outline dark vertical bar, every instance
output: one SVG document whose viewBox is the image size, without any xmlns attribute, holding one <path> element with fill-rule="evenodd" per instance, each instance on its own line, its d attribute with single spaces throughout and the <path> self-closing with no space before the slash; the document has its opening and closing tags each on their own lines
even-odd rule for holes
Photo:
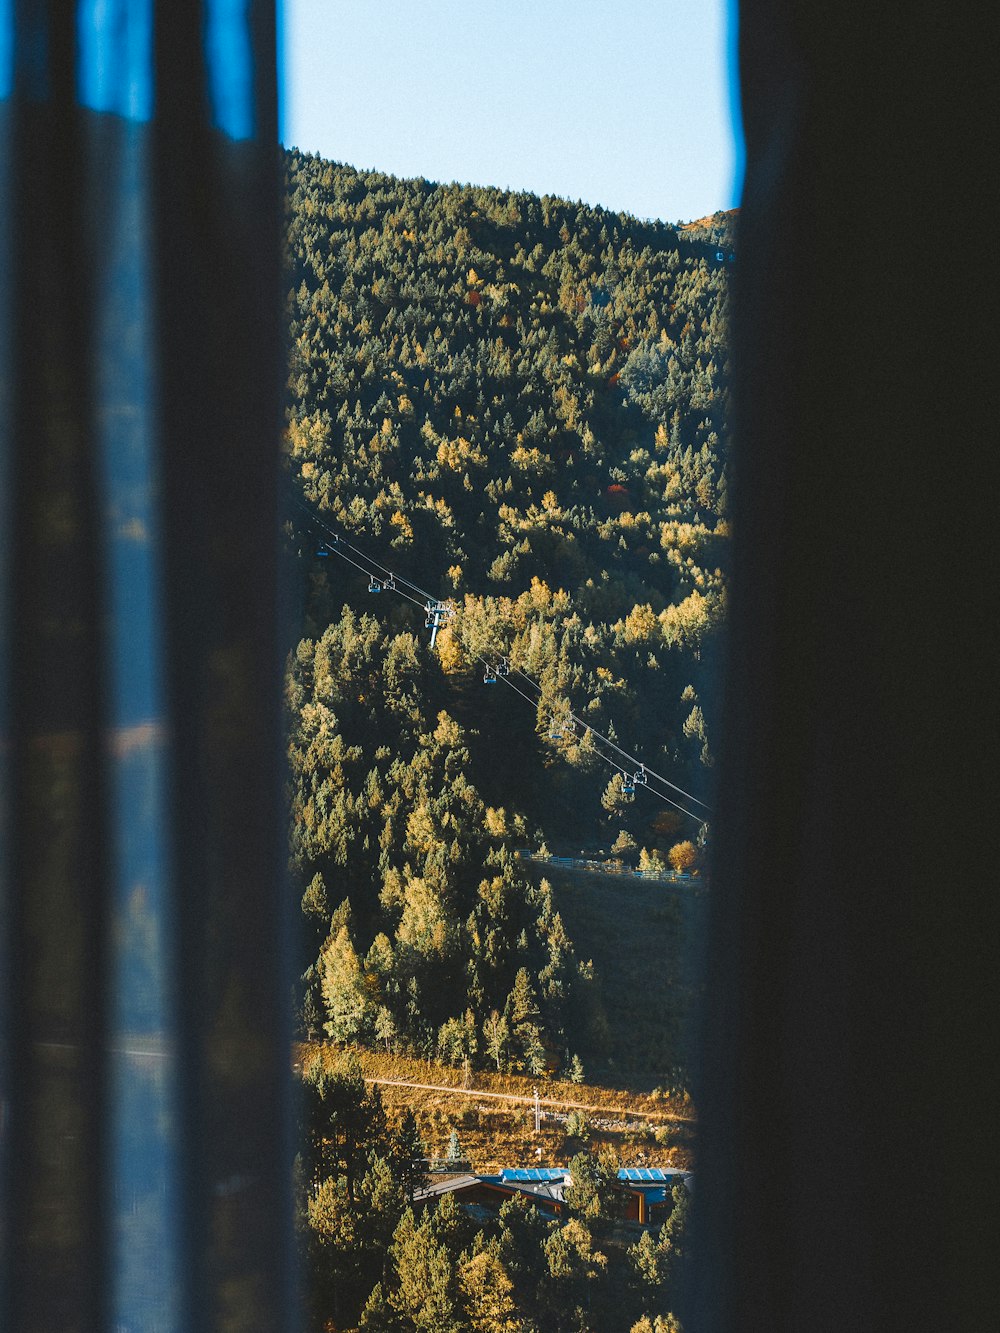
<svg viewBox="0 0 1000 1333">
<path fill-rule="evenodd" d="M 100 505 L 92 442 L 87 365 L 89 289 L 81 214 L 81 141 L 75 94 L 75 6 L 22 0 L 17 8 L 16 93 L 5 111 L 5 170 L 11 267 L 5 278 L 12 329 L 9 364 L 3 367 L 10 403 L 8 577 L 7 664 L 8 790 L 4 793 L 7 888 L 4 991 L 9 1059 L 5 1133 L 6 1181 L 4 1327 L 23 1331 L 98 1329 L 105 1311 L 104 1118 L 104 940 L 106 872 L 106 810 L 103 775 L 103 706 Z"/>
<path fill-rule="evenodd" d="M 993 1081 L 980 1057 L 993 1025 L 996 851 L 992 788 L 981 777 L 985 719 L 994 714 L 996 659 L 980 609 L 996 483 L 986 480 L 980 443 L 995 426 L 986 395 L 968 389 L 990 377 L 983 354 L 994 315 L 961 266 L 994 266 L 956 234 L 950 219 L 983 217 L 996 149 L 991 97 L 972 74 L 984 14 L 974 6 L 807 6 L 791 0 L 742 0 L 741 81 L 748 156 L 735 287 L 736 460 L 732 597 L 725 728 L 717 814 L 698 1201 L 700 1284 L 689 1322 L 701 1332 L 988 1328 L 996 1323 L 995 1281 L 984 1300 L 996 1214 L 982 1155 L 992 1136 Z"/>
<path fill-rule="evenodd" d="M 235 143 L 210 126 L 202 44 L 203 6 L 188 2 L 157 9 L 155 167 L 161 438 L 173 852 L 178 914 L 177 964 L 181 999 L 181 1061 L 186 1082 L 183 1117 L 187 1166 L 187 1240 L 192 1278 L 188 1310 L 193 1327 L 260 1330 L 286 1327 L 288 1172 L 284 1091 L 288 1054 L 280 880 L 281 846 L 277 624 L 277 477 L 280 371 L 278 186 L 275 141 L 259 135 L 273 125 L 274 35 L 259 4 L 254 11 L 258 138 Z"/>
</svg>

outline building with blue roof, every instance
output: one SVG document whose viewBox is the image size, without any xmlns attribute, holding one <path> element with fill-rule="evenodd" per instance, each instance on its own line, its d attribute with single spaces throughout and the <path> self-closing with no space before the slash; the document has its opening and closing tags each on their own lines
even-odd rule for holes
<svg viewBox="0 0 1000 1333">
<path fill-rule="evenodd" d="M 464 1207 L 477 1210 L 497 1210 L 504 1199 L 516 1194 L 527 1197 L 547 1216 L 561 1216 L 565 1208 L 565 1190 L 572 1185 L 571 1169 L 567 1166 L 543 1168 L 507 1168 L 494 1175 L 459 1174 L 433 1182 L 414 1196 L 414 1203 L 419 1206 L 436 1201 L 445 1193 L 455 1193 Z M 644 1225 L 657 1225 L 668 1217 L 673 1207 L 672 1191 L 679 1183 L 692 1190 L 693 1174 L 680 1168 L 649 1168 L 629 1167 L 620 1169 L 618 1174 L 623 1200 L 623 1218 Z"/>
<path fill-rule="evenodd" d="M 503 1181 L 513 1183 L 546 1183 L 568 1179 L 570 1175 L 568 1166 L 554 1168 L 515 1168 L 503 1169 L 498 1178 Z"/>
<path fill-rule="evenodd" d="M 690 1192 L 693 1188 L 693 1176 L 691 1172 L 678 1168 L 620 1168 L 618 1177 L 637 1200 L 637 1220 L 643 1224 L 652 1224 L 658 1220 L 665 1220 L 673 1206 L 672 1191 L 681 1183 Z"/>
</svg>

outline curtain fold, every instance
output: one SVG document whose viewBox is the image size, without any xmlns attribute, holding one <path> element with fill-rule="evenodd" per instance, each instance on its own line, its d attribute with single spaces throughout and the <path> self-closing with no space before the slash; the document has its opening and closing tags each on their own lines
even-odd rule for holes
<svg viewBox="0 0 1000 1333">
<path fill-rule="evenodd" d="M 2 820 L 0 1130 L 3 1267 L 0 1326 L 21 1330 L 275 1329 L 293 1326 L 289 1238 L 288 1041 L 279 706 L 277 446 L 282 375 L 280 190 L 273 7 L 265 4 L 63 4 L 20 1 L 9 14 L 12 87 L 1 88 L 3 297 L 0 301 L 0 408 L 3 496 Z"/>
<path fill-rule="evenodd" d="M 685 1327 L 704 1333 L 985 1329 L 998 1323 L 992 1241 L 997 1223 L 991 1169 L 994 1025 L 997 851 L 987 755 L 998 662 L 982 607 L 995 565 L 995 469 L 983 444 L 996 433 L 989 393 L 994 311 L 979 285 L 996 266 L 976 238 L 994 172 L 997 116 L 975 57 L 991 26 L 984 7 L 741 0 L 739 42 L 746 166 L 734 287 L 734 545 L 701 1092 L 696 1257 L 700 1272 Z"/>
</svg>

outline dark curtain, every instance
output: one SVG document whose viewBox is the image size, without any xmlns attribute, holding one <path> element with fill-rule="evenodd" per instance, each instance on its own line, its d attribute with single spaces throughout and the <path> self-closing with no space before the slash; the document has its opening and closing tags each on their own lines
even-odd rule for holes
<svg viewBox="0 0 1000 1333">
<path fill-rule="evenodd" d="M 0 351 L 0 438 L 3 497 L 2 824 L 0 1117 L 2 1262 L 0 1327 L 21 1333 L 77 1330 L 274 1329 L 292 1325 L 289 1275 L 288 990 L 285 986 L 277 621 L 277 465 L 282 352 L 274 11 L 265 4 L 20 1 L 0 8 L 0 142 L 2 149 Z"/>
<path fill-rule="evenodd" d="M 995 1329 L 994 1077 L 997 916 L 995 737 L 995 409 L 992 395 L 995 247 L 983 237 L 996 161 L 995 97 L 978 55 L 996 41 L 986 6 L 741 0 L 739 48 L 747 158 L 735 286 L 736 458 L 732 607 L 711 932 L 698 1194 L 697 1286 L 685 1326 L 702 1333 Z"/>
</svg>

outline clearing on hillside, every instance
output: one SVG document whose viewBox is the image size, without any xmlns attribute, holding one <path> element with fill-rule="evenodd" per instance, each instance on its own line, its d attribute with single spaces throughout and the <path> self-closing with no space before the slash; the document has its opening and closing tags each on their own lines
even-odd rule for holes
<svg viewBox="0 0 1000 1333">
<path fill-rule="evenodd" d="M 701 985 L 703 928 L 707 903 L 707 888 L 697 880 L 673 883 L 537 862 L 524 862 L 530 874 L 547 879 L 553 888 L 553 899 L 580 958 L 593 961 L 595 978 L 588 1013 L 582 1014 L 574 1048 L 583 1060 L 587 1081 L 639 1089 L 687 1087 L 693 1025 Z"/>
</svg>

